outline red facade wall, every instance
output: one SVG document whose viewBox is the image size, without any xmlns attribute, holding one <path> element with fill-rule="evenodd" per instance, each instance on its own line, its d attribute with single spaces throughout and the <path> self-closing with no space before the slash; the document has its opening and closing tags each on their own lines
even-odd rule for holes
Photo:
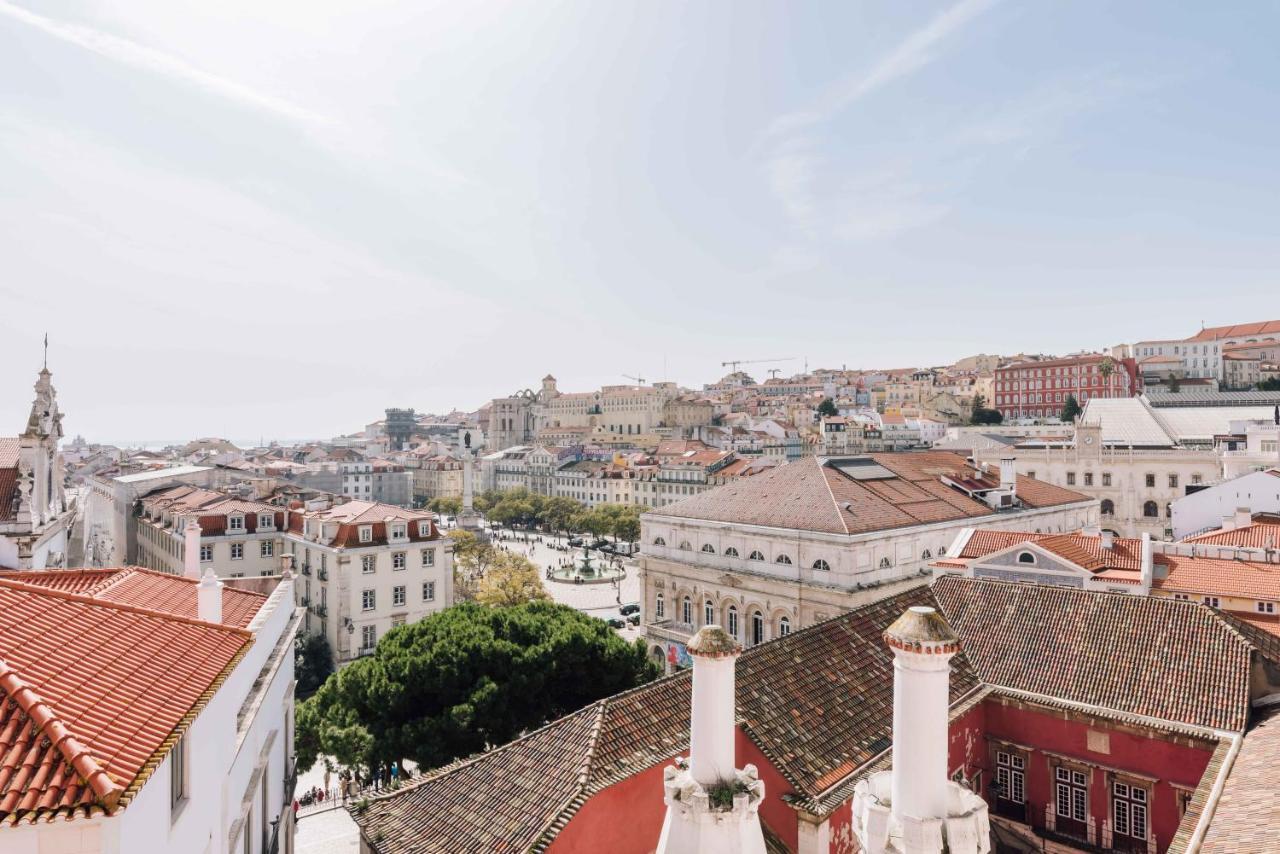
<svg viewBox="0 0 1280 854">
<path fill-rule="evenodd" d="M 1156 779 L 1150 805 L 1150 824 L 1160 851 L 1165 851 L 1181 820 L 1174 783 L 1191 790 L 1197 787 L 1212 754 L 1213 746 L 1193 747 L 1064 718 L 1043 712 L 1006 706 L 996 701 L 984 703 L 986 730 L 990 737 L 1036 748 L 1028 758 L 1026 773 L 1026 797 L 1031 808 L 1032 824 L 1044 827 L 1046 804 L 1052 803 L 1053 791 L 1050 763 L 1046 751 L 1097 766 L 1089 774 L 1089 814 L 1094 818 L 1100 839 L 1104 820 L 1110 823 L 1109 768 Z M 1109 735 L 1109 753 L 1089 751 L 1086 734 L 1091 730 Z M 980 757 L 984 765 L 983 783 L 985 789 L 993 775 L 988 755 Z"/>
<path fill-rule="evenodd" d="M 742 767 L 749 763 L 755 765 L 765 786 L 765 797 L 759 811 L 763 823 L 793 851 L 798 847 L 798 820 L 796 812 L 781 799 L 783 795 L 794 792 L 794 788 L 782 776 L 750 739 L 739 728 L 736 740 L 736 751 L 738 766 Z"/>
<path fill-rule="evenodd" d="M 666 810 L 663 800 L 663 771 L 672 761 L 665 761 L 599 792 L 590 798 L 559 833 L 547 850 L 551 854 L 583 854 L 606 851 L 618 854 L 651 854 L 657 847 Z"/>
</svg>

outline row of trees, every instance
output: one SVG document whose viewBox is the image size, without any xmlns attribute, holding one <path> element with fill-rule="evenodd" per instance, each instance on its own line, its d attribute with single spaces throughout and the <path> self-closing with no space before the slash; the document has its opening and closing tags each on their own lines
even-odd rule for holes
<svg viewBox="0 0 1280 854">
<path fill-rule="evenodd" d="M 553 534 L 574 532 L 590 534 L 597 537 L 610 536 L 620 541 L 633 542 L 639 540 L 641 508 L 632 505 L 602 504 L 590 509 L 577 500 L 561 496 L 549 497 L 533 493 L 523 487 L 506 491 L 487 491 L 475 497 L 472 505 L 490 521 L 503 526 L 542 530 Z M 428 508 L 441 514 L 456 515 L 461 509 L 461 500 L 454 498 L 435 498 L 428 503 Z"/>
<path fill-rule="evenodd" d="M 349 767 L 369 769 L 412 759 L 426 770 L 495 746 L 598 699 L 648 682 L 659 675 L 641 640 L 628 644 L 603 621 L 563 605 L 537 600 L 514 606 L 490 608 L 474 603 L 459 604 L 410 625 L 397 627 L 381 638 L 374 653 L 330 676 L 314 695 L 297 706 L 296 740 L 299 768 L 311 768 L 322 753 Z"/>
<path fill-rule="evenodd" d="M 456 601 L 472 601 L 491 607 L 509 607 L 531 601 L 548 599 L 539 570 L 528 558 L 520 554 L 504 551 L 478 539 L 473 533 L 463 530 L 451 530 L 448 535 L 453 543 L 454 565 L 454 593 Z"/>
</svg>

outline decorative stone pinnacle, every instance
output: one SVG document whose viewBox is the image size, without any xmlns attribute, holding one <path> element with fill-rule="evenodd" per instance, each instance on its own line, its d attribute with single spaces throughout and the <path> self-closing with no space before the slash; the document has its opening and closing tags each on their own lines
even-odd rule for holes
<svg viewBox="0 0 1280 854">
<path fill-rule="evenodd" d="M 928 654 L 946 654 L 958 652 L 959 639 L 941 614 L 930 606 L 914 606 L 905 611 L 884 633 L 885 642 L 892 647 L 906 651 Z"/>
<path fill-rule="evenodd" d="M 707 625 L 700 629 L 687 644 L 687 650 L 692 655 L 698 655 L 706 657 L 714 657 L 737 656 L 741 651 L 741 646 L 723 628 L 717 625 Z"/>
</svg>

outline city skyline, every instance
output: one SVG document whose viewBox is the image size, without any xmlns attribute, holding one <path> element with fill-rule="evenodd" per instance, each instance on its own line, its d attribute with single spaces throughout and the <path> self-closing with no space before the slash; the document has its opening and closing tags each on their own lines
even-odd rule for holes
<svg viewBox="0 0 1280 854">
<path fill-rule="evenodd" d="M 469 409 L 554 373 L 568 390 L 625 382 L 625 374 L 700 384 L 715 378 L 721 361 L 787 355 L 826 367 L 941 364 L 976 352 L 1068 352 L 1267 316 L 1280 254 L 1276 241 L 1276 56 L 1268 40 L 1280 13 L 1260 5 L 1222 10 L 1133 3 L 1117 8 L 1036 9 L 979 0 L 911 6 L 649 6 L 619 15 L 584 2 L 550 8 L 433 6 L 192 8 L 160 4 L 35 6 L 2 0 L 0 25 L 0 143 L 10 179 L 0 209 L 6 268 L 0 326 L 11 352 L 0 378 L 17 398 L 0 415 L 21 419 L 46 328 L 70 430 L 91 436 L 334 435 L 390 405 Z"/>
</svg>

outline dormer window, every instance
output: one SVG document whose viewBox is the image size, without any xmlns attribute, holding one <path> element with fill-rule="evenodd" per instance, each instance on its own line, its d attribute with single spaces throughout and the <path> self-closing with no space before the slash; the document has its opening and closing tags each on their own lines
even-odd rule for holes
<svg viewBox="0 0 1280 854">
<path fill-rule="evenodd" d="M 418 535 L 421 537 L 429 537 L 431 533 L 431 523 L 427 521 L 420 521 L 418 524 Z"/>
<path fill-rule="evenodd" d="M 230 531 L 241 531 L 245 530 L 245 520 L 243 515 L 229 515 L 227 518 L 227 529 Z"/>
<path fill-rule="evenodd" d="M 393 539 L 398 540 L 407 538 L 407 526 L 403 524 L 394 524 L 390 527 L 391 537 Z"/>
<path fill-rule="evenodd" d="M 372 525 L 363 525 L 358 527 L 358 540 L 362 543 L 367 543 L 372 541 L 373 537 Z"/>
<path fill-rule="evenodd" d="M 270 513 L 262 513 L 258 515 L 257 525 L 258 529 L 267 529 L 274 528 L 274 514 Z"/>
</svg>

